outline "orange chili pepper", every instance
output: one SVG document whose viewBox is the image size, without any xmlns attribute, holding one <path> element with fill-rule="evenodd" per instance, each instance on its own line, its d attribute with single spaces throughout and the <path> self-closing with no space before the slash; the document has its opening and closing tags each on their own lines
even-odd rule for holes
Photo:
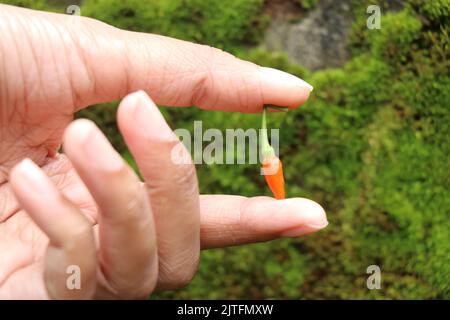
<svg viewBox="0 0 450 320">
<path fill-rule="evenodd" d="M 270 189 L 274 195 L 276 199 L 285 199 L 284 177 L 283 174 L 282 163 L 280 159 L 276 156 L 272 156 L 263 159 L 262 167 L 264 175 L 265 175 L 265 179 Z"/>
<path fill-rule="evenodd" d="M 266 105 L 263 110 L 262 125 L 262 155 L 263 159 L 262 164 L 262 172 L 269 187 L 272 192 L 277 200 L 285 198 L 285 192 L 283 171 L 282 164 L 281 160 L 275 155 L 275 151 L 269 143 L 268 139 L 266 121 Z"/>
</svg>

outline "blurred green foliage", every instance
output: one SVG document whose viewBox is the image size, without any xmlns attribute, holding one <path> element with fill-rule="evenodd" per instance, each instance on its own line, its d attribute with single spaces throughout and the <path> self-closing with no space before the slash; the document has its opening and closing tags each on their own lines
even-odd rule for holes
<svg viewBox="0 0 450 320">
<path fill-rule="evenodd" d="M 383 13 L 381 30 L 366 29 L 366 1 L 355 2 L 353 8 L 355 19 L 350 37 L 351 60 L 343 67 L 311 73 L 303 67 L 290 63 L 285 53 L 270 53 L 258 48 L 250 48 L 260 40 L 268 20 L 262 0 L 167 0 L 151 1 L 86 0 L 82 7 L 82 15 L 88 15 L 127 29 L 159 33 L 220 47 L 260 64 L 282 69 L 307 79 L 315 88 L 309 102 L 301 108 L 288 114 L 272 114 L 269 126 L 281 128 L 281 155 L 284 161 L 288 196 L 308 197 L 321 203 L 326 209 L 330 223 L 326 230 L 303 239 L 285 239 L 267 243 L 203 252 L 199 272 L 191 285 L 178 291 L 159 294 L 154 298 L 365 298 L 387 299 L 450 298 L 450 107 L 449 24 L 450 4 L 448 0 L 430 1 L 410 0 L 405 2 L 403 10 L 393 13 Z M 198 165 L 200 190 L 204 193 L 233 193 L 250 196 L 268 192 L 256 166 L 242 165 Z M 204 128 L 254 128 L 260 125 L 260 116 L 203 111 L 193 108 L 173 109 L 164 107 L 163 111 L 171 127 L 192 129 L 194 120 L 202 120 Z M 78 115 L 93 118 L 132 164 L 132 159 L 117 131 L 114 120 L 116 102 L 84 110 Z M 380 265 L 382 272 L 382 290 L 368 290 L 366 286 L 366 267 L 373 264 Z M 26 5 L 28 1 L 9 1 Z M 299 1 L 311 5 L 317 1 Z"/>
<path fill-rule="evenodd" d="M 239 0 L 217 1 L 191 0 L 172 0 L 168 1 L 154 0 L 143 1 L 139 0 L 84 0 L 82 10 L 83 15 L 92 16 L 121 28 L 138 31 L 158 33 L 182 39 L 204 43 L 230 51 L 234 51 L 238 46 L 246 44 L 256 44 L 262 34 L 262 30 L 268 21 L 268 17 L 260 14 L 264 0 Z"/>
<path fill-rule="evenodd" d="M 18 6 L 28 8 L 39 10 L 49 10 L 51 6 L 51 4 L 46 0 L 1 0 L 0 3 Z"/>
<path fill-rule="evenodd" d="M 306 10 L 314 8 L 317 2 L 317 0 L 298 0 L 298 2 L 302 8 Z"/>
</svg>

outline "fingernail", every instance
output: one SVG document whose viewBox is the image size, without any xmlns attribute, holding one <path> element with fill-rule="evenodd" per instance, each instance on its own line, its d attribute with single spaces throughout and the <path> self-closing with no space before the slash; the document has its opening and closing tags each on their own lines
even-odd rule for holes
<svg viewBox="0 0 450 320">
<path fill-rule="evenodd" d="M 127 103 L 134 105 L 134 109 L 133 113 L 134 119 L 139 127 L 142 129 L 145 134 L 153 138 L 157 137 L 162 138 L 173 138 L 173 132 L 167 124 L 164 118 L 158 108 L 154 103 L 144 91 L 138 91 L 131 94 L 125 98 Z"/>
<path fill-rule="evenodd" d="M 291 74 L 272 68 L 264 67 L 260 67 L 260 73 L 264 80 L 268 82 L 272 82 L 277 84 L 284 83 L 295 86 L 299 86 L 304 87 L 311 91 L 313 90 L 313 86 L 301 79 Z"/>
<path fill-rule="evenodd" d="M 297 237 L 311 233 L 315 232 L 324 228 L 328 225 L 327 217 L 325 212 L 321 206 L 315 202 L 311 200 L 303 199 L 302 204 L 301 211 L 298 212 L 298 221 L 301 221 L 301 223 L 286 230 L 280 236 L 289 237 Z"/>
<path fill-rule="evenodd" d="M 328 222 L 327 221 L 322 224 L 306 224 L 286 231 L 282 233 L 283 238 L 284 237 L 298 237 L 312 233 L 313 233 L 325 228 L 328 224 Z"/>
<path fill-rule="evenodd" d="M 99 170 L 106 171 L 118 171 L 124 166 L 124 162 L 120 155 L 114 149 L 107 139 L 103 134 L 91 121 L 82 119 L 84 120 L 78 120 L 75 124 L 80 135 L 81 147 L 81 151 L 91 164 L 95 165 Z"/>
</svg>

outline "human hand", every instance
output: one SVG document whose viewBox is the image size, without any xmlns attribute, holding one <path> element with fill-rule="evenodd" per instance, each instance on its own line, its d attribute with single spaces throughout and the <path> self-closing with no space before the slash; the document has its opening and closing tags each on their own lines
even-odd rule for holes
<svg viewBox="0 0 450 320">
<path fill-rule="evenodd" d="M 0 138 L 0 298 L 144 298 L 155 289 L 172 289 L 186 285 L 195 273 L 201 249 L 270 240 L 280 236 L 299 236 L 319 230 L 327 225 L 325 213 L 319 205 L 309 200 L 298 198 L 277 201 L 267 197 L 250 198 L 224 195 L 199 195 L 194 164 L 174 164 L 169 153 L 179 142 L 146 92 L 158 103 L 179 106 L 195 105 L 205 109 L 250 112 L 259 112 L 265 103 L 295 108 L 309 97 L 310 86 L 299 79 L 272 69 L 262 68 L 216 49 L 169 38 L 120 30 L 91 19 L 79 17 L 75 25 L 69 16 L 46 13 L 0 5 Z M 141 182 L 92 122 L 85 120 L 72 121 L 74 112 L 89 105 L 124 97 L 118 111 L 119 128 L 138 165 L 145 182 Z M 68 266 L 79 266 L 81 273 L 81 289 L 69 290 L 66 284 Z M 65 154 L 58 154 L 57 150 L 63 141 Z"/>
</svg>

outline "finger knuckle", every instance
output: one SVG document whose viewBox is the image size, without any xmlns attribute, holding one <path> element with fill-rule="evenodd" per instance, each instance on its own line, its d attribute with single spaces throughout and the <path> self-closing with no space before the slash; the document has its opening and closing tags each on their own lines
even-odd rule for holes
<svg viewBox="0 0 450 320">
<path fill-rule="evenodd" d="M 193 196 L 193 195 L 197 196 L 198 192 L 198 187 L 196 171 L 194 164 L 186 164 L 184 165 L 178 165 L 174 173 L 173 182 L 176 186 L 177 184 L 180 188 L 180 192 L 185 196 Z"/>
<path fill-rule="evenodd" d="M 164 283 L 164 288 L 168 290 L 175 289 L 179 289 L 187 286 L 193 279 L 196 274 L 198 262 L 192 262 L 187 265 L 185 264 L 179 264 L 173 267 L 170 267 L 165 269 L 161 267 L 161 282 Z"/>
<path fill-rule="evenodd" d="M 199 262 L 200 252 L 198 247 L 193 247 L 189 246 L 179 252 L 180 253 L 176 257 L 168 257 L 160 256 L 159 263 L 159 286 L 166 290 L 183 288 L 189 284 L 193 279 L 197 271 Z"/>
<path fill-rule="evenodd" d="M 214 70 L 217 65 L 216 61 L 223 65 L 224 61 L 232 60 L 236 59 L 233 55 L 217 48 L 206 45 L 198 45 L 198 65 L 196 69 L 196 76 L 194 80 L 193 92 L 191 100 L 191 105 L 195 105 L 197 106 L 202 105 L 206 101 L 211 100 L 209 94 L 213 90 L 211 90 L 215 85 Z M 215 107 L 210 105 L 211 108 Z"/>
</svg>

